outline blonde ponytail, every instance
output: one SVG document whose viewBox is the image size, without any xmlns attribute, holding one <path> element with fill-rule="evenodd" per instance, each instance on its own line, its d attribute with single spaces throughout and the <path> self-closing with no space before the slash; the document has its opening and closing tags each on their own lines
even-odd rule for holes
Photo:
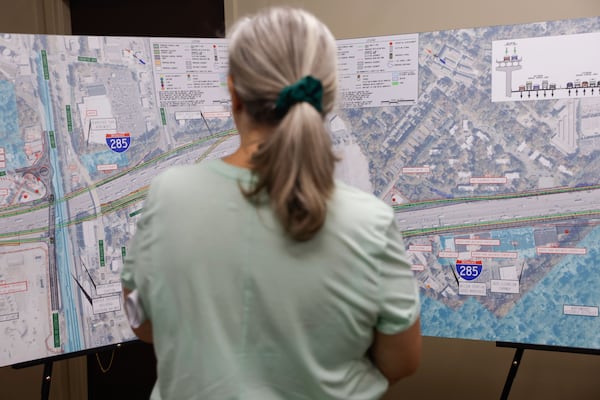
<svg viewBox="0 0 600 400">
<path fill-rule="evenodd" d="M 323 124 L 322 116 L 309 103 L 299 103 L 292 106 L 275 131 L 253 156 L 252 161 L 258 180 L 254 188 L 245 194 L 249 197 L 258 195 L 263 189 L 267 191 L 273 209 L 286 231 L 296 240 L 308 240 L 323 226 L 327 211 L 327 202 L 334 185 L 333 172 L 336 159 L 331 150 L 331 143 Z"/>
<path fill-rule="evenodd" d="M 287 233 L 295 240 L 303 241 L 312 238 L 324 224 L 327 213 L 327 202 L 333 190 L 334 182 L 333 174 L 336 160 L 329 135 L 324 125 L 324 116 L 332 110 L 337 89 L 336 56 L 335 42 L 329 30 L 312 15 L 301 10 L 288 8 L 272 8 L 252 18 L 239 22 L 230 39 L 230 73 L 233 78 L 235 89 L 245 107 L 246 111 L 255 122 L 273 126 L 273 131 L 252 156 L 252 169 L 257 178 L 255 186 L 243 192 L 248 199 L 256 200 L 263 191 L 268 194 L 271 207 Z M 296 94 L 297 88 L 304 93 Z"/>
</svg>

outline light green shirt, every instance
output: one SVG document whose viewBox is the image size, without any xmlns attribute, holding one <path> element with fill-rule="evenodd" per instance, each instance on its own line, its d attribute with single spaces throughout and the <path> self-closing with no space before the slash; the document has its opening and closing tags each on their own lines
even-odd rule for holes
<svg viewBox="0 0 600 400">
<path fill-rule="evenodd" d="M 338 182 L 330 202 L 325 225 L 312 240 L 298 243 L 287 238 L 268 206 L 253 206 L 240 192 L 240 185 L 248 185 L 252 178 L 250 171 L 230 165 L 219 159 L 196 165 L 173 168 L 154 179 L 122 270 L 123 285 L 130 289 L 138 289 L 143 306 L 153 325 L 154 344 L 158 363 L 158 378 L 151 399 L 177 399 L 228 400 L 249 399 L 263 400 L 378 399 L 387 389 L 387 381 L 366 356 L 375 329 L 387 334 L 397 333 L 410 327 L 419 315 L 418 291 L 391 208 L 373 196 Z"/>
</svg>

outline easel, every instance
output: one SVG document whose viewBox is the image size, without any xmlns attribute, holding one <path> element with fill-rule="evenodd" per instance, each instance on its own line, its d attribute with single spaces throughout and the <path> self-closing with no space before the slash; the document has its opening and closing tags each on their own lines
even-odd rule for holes
<svg viewBox="0 0 600 400">
<path fill-rule="evenodd" d="M 41 400 L 49 400 L 52 376 L 53 363 L 55 359 L 62 359 L 69 358 L 66 356 L 60 356 L 55 358 L 49 358 L 22 363 L 12 365 L 12 368 L 17 369 L 21 369 L 38 365 L 43 363 L 43 371 L 41 385 Z"/>
<path fill-rule="evenodd" d="M 51 382 L 51 378 L 53 362 L 51 361 L 46 361 L 44 364 L 41 391 L 41 400 L 49 400 Z"/>
<path fill-rule="evenodd" d="M 41 400 L 49 400 L 50 396 L 50 392 L 52 376 L 53 363 L 55 359 L 63 359 L 68 358 L 65 356 L 61 356 L 54 358 L 50 358 L 28 362 L 11 365 L 13 369 L 21 369 L 42 364 L 43 364 L 43 370 L 41 386 Z"/>
<path fill-rule="evenodd" d="M 525 349 L 548 351 L 572 353 L 581 354 L 600 355 L 600 350 L 569 347 L 543 345 L 525 344 L 521 343 L 503 342 L 496 342 L 496 346 L 499 347 L 514 348 L 515 351 L 503 389 L 500 400 L 507 400 L 514 380 L 521 362 Z"/>
<path fill-rule="evenodd" d="M 120 349 L 124 343 L 116 343 L 116 344 L 70 353 L 48 358 L 21 363 L 12 365 L 12 368 L 17 369 L 21 369 L 42 364 L 43 364 L 43 372 L 41 386 L 41 400 L 49 400 L 52 376 L 53 362 L 79 356 L 87 355 L 100 352 L 100 351 Z"/>
</svg>

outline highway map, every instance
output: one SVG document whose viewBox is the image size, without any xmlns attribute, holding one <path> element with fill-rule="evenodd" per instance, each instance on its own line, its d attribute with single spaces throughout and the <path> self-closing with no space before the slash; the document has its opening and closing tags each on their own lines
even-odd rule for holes
<svg viewBox="0 0 600 400">
<path fill-rule="evenodd" d="M 225 40 L 13 35 L 0 35 L 0 232 L 0 365 L 6 365 L 99 347 L 134 339 L 122 309 L 120 276 L 121 266 L 151 179 L 162 170 L 176 164 L 199 162 L 206 158 L 220 157 L 233 151 L 237 141 L 228 109 L 228 95 L 224 87 L 227 63 Z"/>
<path fill-rule="evenodd" d="M 333 118 L 332 129 L 335 141 L 346 159 L 340 167 L 340 177 L 379 196 L 394 208 L 421 289 L 423 334 L 434 336 L 599 349 L 600 274 L 595 271 L 600 260 L 600 110 L 600 57 L 585 50 L 589 44 L 599 45 L 600 18 L 584 19 L 423 33 L 419 34 L 419 98 L 414 106 L 353 108 L 341 110 Z"/>
<path fill-rule="evenodd" d="M 433 32 L 381 39 L 344 41 L 344 105 L 326 119 L 341 159 L 337 177 L 377 195 L 394 208 L 422 292 L 422 327 L 425 335 L 592 348 L 600 348 L 598 308 L 600 304 L 600 275 L 593 271 L 600 256 L 600 177 L 600 64 L 571 54 L 574 42 L 597 43 L 595 37 L 578 35 L 600 31 L 600 18 Z M 238 144 L 225 87 L 227 71 L 226 39 L 182 39 L 24 35 L 2 34 L 0 42 L 0 366 L 93 349 L 134 339 L 122 310 L 120 272 L 151 178 L 172 165 L 199 162 L 231 153 Z M 561 70 L 543 70 L 542 54 L 553 54 L 565 64 Z M 376 90 L 398 85 L 402 94 L 382 100 Z M 532 50 L 552 44 L 543 37 L 565 37 L 565 44 L 539 52 Z M 371 62 L 352 63 L 361 51 L 372 56 Z M 375 50 L 380 47 L 393 62 L 384 63 Z"/>
</svg>

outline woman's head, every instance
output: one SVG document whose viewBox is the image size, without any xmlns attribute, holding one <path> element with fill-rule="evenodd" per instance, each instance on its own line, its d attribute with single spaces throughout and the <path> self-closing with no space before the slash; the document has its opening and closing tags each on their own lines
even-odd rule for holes
<svg viewBox="0 0 600 400">
<path fill-rule="evenodd" d="M 333 36 L 327 27 L 311 14 L 303 10 L 290 8 L 269 8 L 251 17 L 243 18 L 235 24 L 230 35 L 229 48 L 229 72 L 232 77 L 235 91 L 246 107 L 246 111 L 255 122 L 272 124 L 276 124 L 280 119 L 274 109 L 281 90 L 306 76 L 311 76 L 321 82 L 323 89 L 322 111 L 324 115 L 332 110 L 337 89 L 337 68 L 336 45 Z"/>
<path fill-rule="evenodd" d="M 251 158 L 252 169 L 257 176 L 257 185 L 244 194 L 251 200 L 265 190 L 268 194 L 273 210 L 288 234 L 296 240 L 309 240 L 322 226 L 325 220 L 328 200 L 334 185 L 333 175 L 336 158 L 332 151 L 330 138 L 324 124 L 324 116 L 333 109 L 337 86 L 337 69 L 335 40 L 327 27 L 312 15 L 302 10 L 289 8 L 270 8 L 250 18 L 243 18 L 234 26 L 229 45 L 229 64 L 232 89 L 242 105 L 243 111 L 253 123 L 273 128 Z"/>
</svg>

